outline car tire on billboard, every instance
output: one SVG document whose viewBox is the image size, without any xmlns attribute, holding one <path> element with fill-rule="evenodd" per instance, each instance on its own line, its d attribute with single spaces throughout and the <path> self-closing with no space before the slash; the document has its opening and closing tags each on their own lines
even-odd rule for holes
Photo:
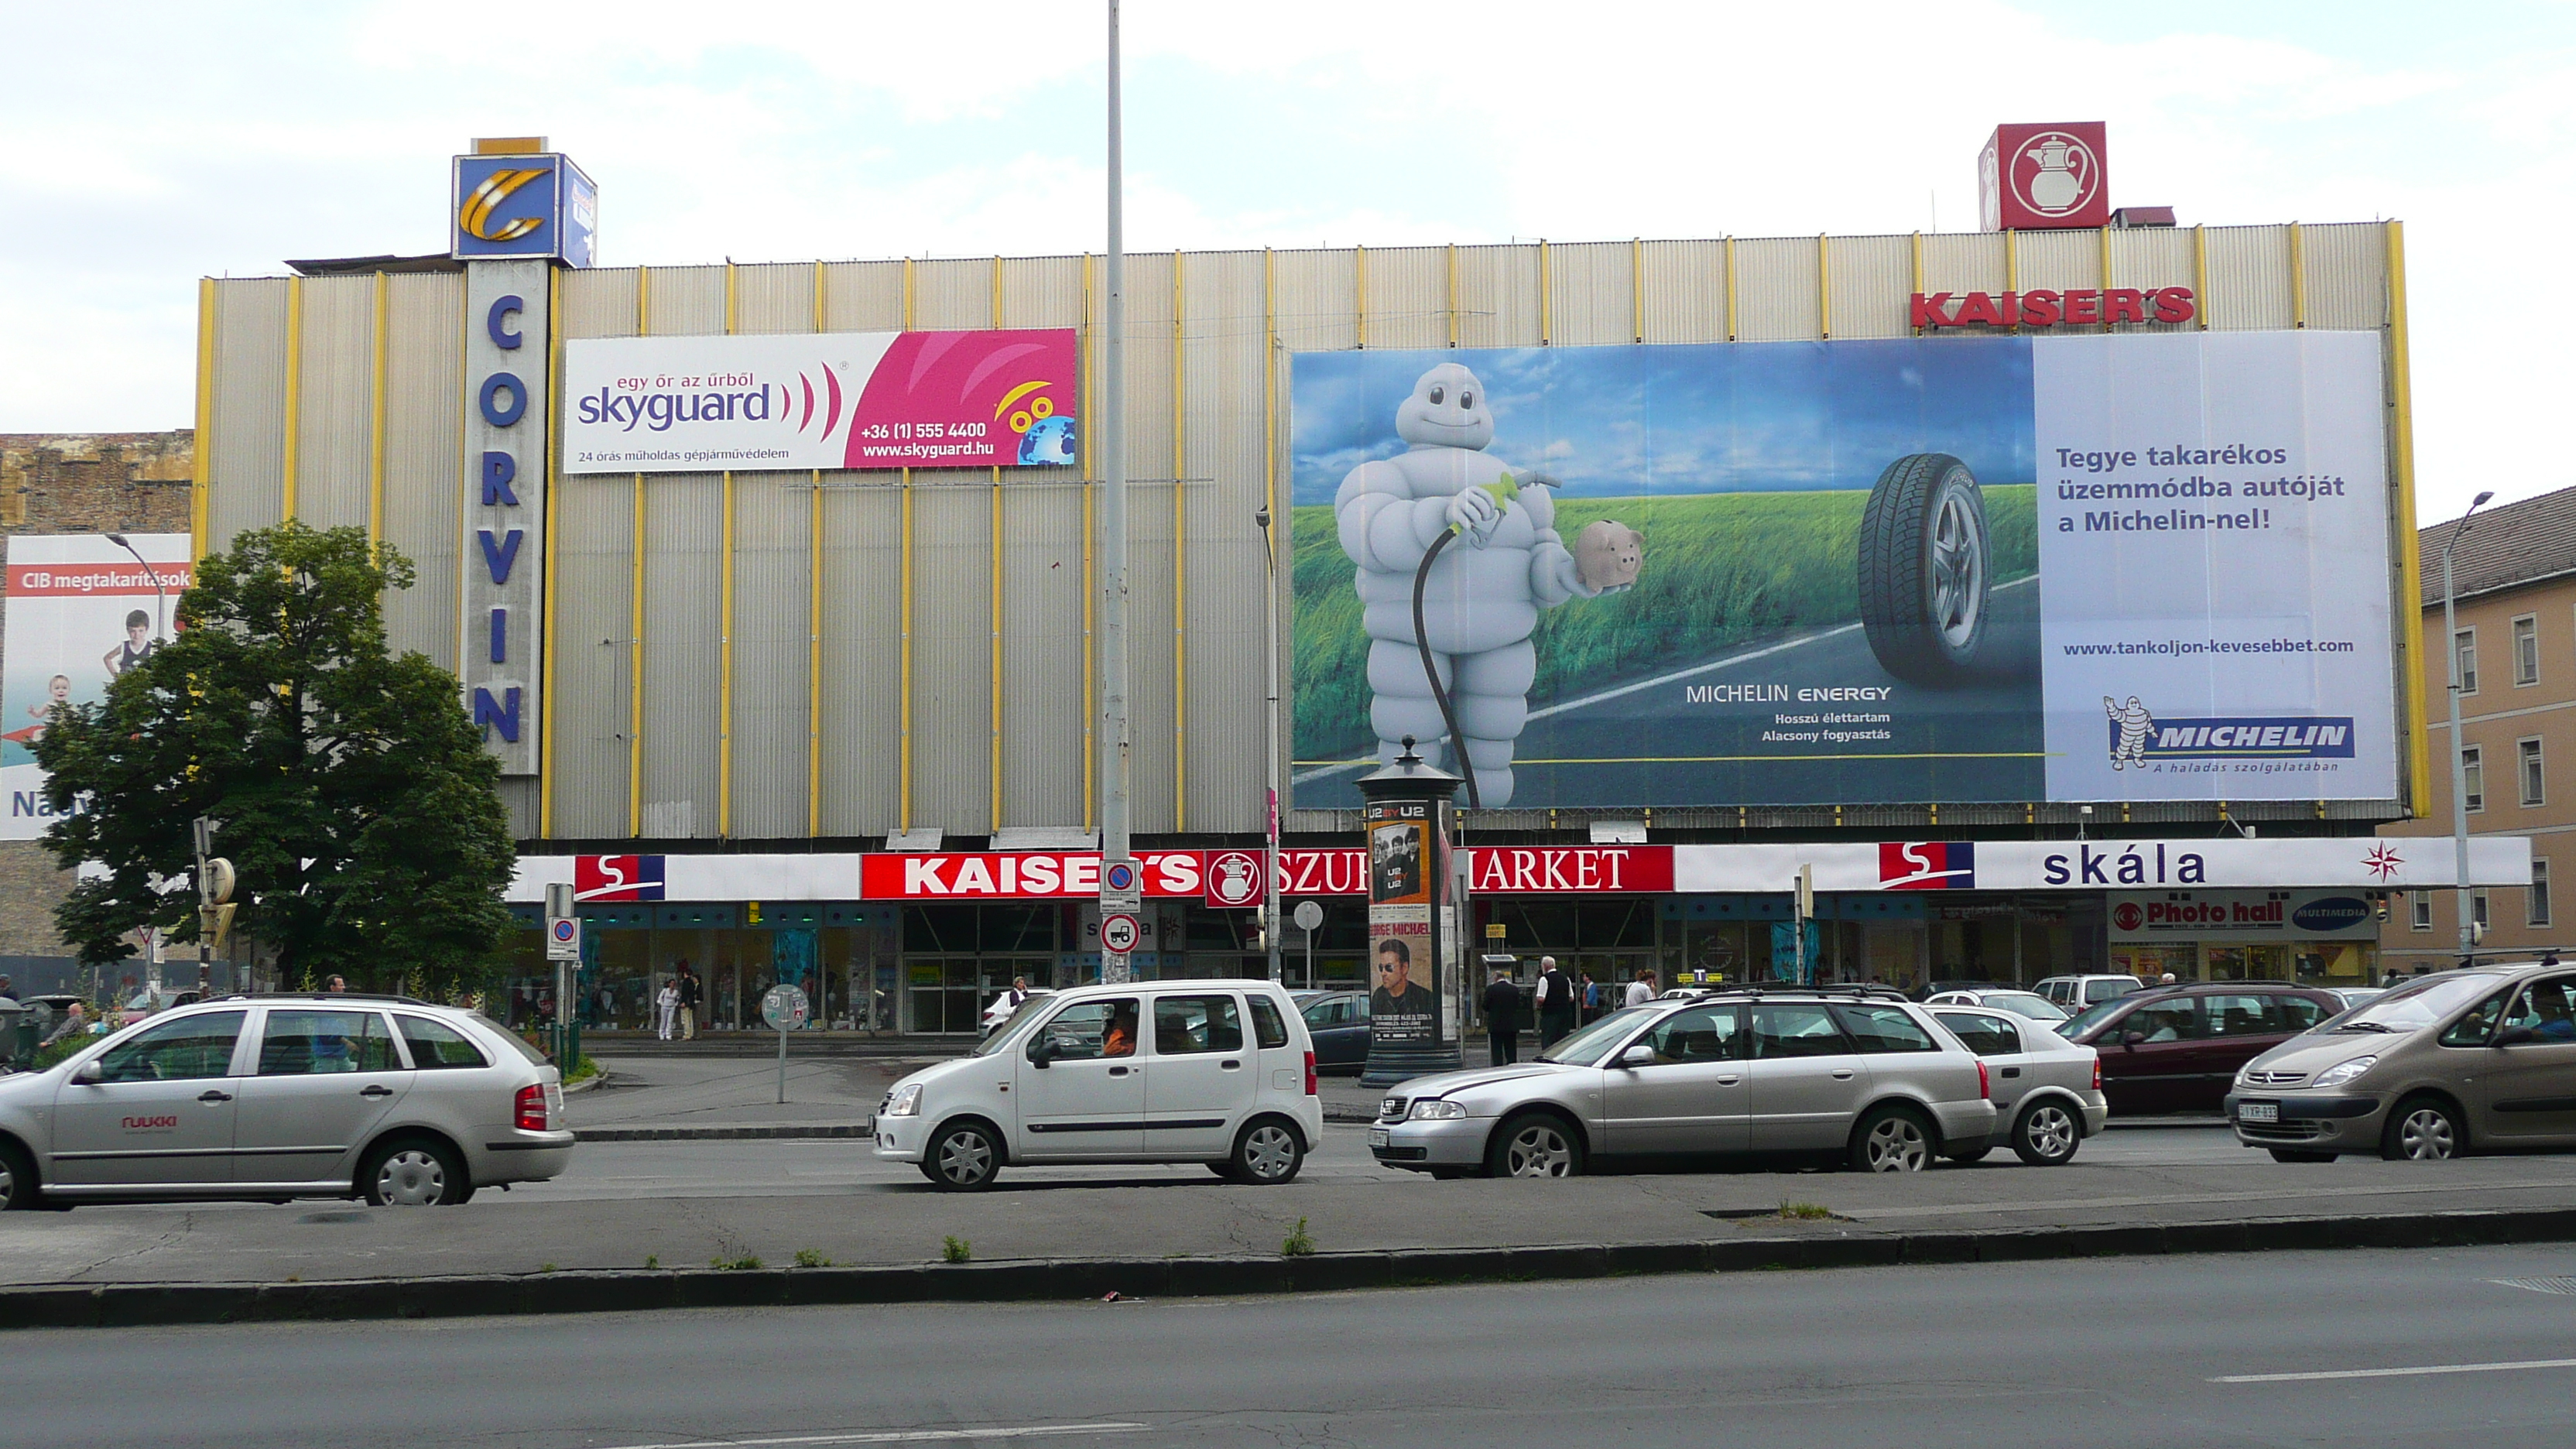
<svg viewBox="0 0 2576 1449">
<path fill-rule="evenodd" d="M 1925 686 L 1952 683 L 1970 672 L 1985 634 L 1991 584 L 1984 496 L 1966 464 L 1948 454 L 1915 454 L 1897 459 L 1881 473 L 1866 504 L 1859 536 L 1857 565 L 1861 615 L 1869 645 L 1880 665 L 1896 677 Z"/>
</svg>

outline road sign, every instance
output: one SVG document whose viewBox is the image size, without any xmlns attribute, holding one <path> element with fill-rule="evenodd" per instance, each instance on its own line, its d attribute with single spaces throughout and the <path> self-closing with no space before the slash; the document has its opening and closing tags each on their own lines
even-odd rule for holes
<svg viewBox="0 0 2576 1449">
<path fill-rule="evenodd" d="M 1141 870 L 1134 858 L 1120 858 L 1104 861 L 1100 879 L 1099 908 L 1104 917 L 1114 914 L 1132 914 L 1141 908 Z"/>
<path fill-rule="evenodd" d="M 1303 931 L 1312 932 L 1323 923 L 1324 913 L 1319 903 L 1312 900 L 1299 902 L 1292 915 L 1293 923 Z"/>
<path fill-rule="evenodd" d="M 802 1028 L 806 1024 L 809 1008 L 808 998 L 801 988 L 793 985 L 778 985 L 770 988 L 763 996 L 761 1006 L 763 1021 L 781 1032 Z"/>
<path fill-rule="evenodd" d="M 1121 913 L 1104 915 L 1101 922 L 1100 937 L 1102 950 L 1123 956 L 1136 949 L 1142 930 L 1135 915 Z"/>
<path fill-rule="evenodd" d="M 547 920 L 546 959 L 550 961 L 575 962 L 580 961 L 580 922 L 572 917 L 555 917 Z"/>
</svg>

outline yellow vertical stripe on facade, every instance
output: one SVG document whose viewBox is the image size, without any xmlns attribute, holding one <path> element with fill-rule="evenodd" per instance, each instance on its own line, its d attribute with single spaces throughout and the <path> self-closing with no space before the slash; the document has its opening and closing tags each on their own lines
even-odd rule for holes
<svg viewBox="0 0 2576 1449">
<path fill-rule="evenodd" d="M 553 837 L 556 787 L 556 641 L 561 561 L 554 552 L 559 536 L 559 496 L 562 490 L 559 466 L 560 409 L 561 387 L 549 386 L 548 450 L 544 461 L 546 485 L 540 557 L 546 561 L 540 623 L 539 738 L 539 837 Z M 548 351 L 550 379 L 561 379 L 564 329 L 562 318 L 563 269 L 549 269 L 546 347 Z"/>
<path fill-rule="evenodd" d="M 1081 351 L 1082 361 L 1078 383 L 1081 390 L 1084 425 L 1078 429 L 1082 463 L 1082 665 L 1084 708 L 1081 746 L 1083 827 L 1087 830 L 1096 825 L 1096 732 L 1100 712 L 1095 679 L 1096 541 L 1094 474 L 1091 449 L 1092 421 L 1096 421 L 1093 354 L 1097 331 L 1093 323 L 1095 256 L 1086 252 L 1083 258 Z"/>
<path fill-rule="evenodd" d="M 646 519 L 645 474 L 633 474 L 630 568 L 629 708 L 628 837 L 641 835 L 642 777 L 644 628 Z M 636 326 L 637 336 L 650 335 L 649 269 L 637 267 Z"/>
<path fill-rule="evenodd" d="M 1174 780 L 1173 831 L 1187 830 L 1187 702 L 1188 696 L 1186 491 L 1184 483 L 1185 409 L 1183 254 L 1176 249 L 1172 262 L 1172 319 L 1169 364 L 1172 391 L 1171 456 L 1173 551 L 1174 674 L 1173 740 L 1174 744 Z"/>
<path fill-rule="evenodd" d="M 2195 312 L 2199 330 L 2208 330 L 2210 326 L 2210 301 L 2209 297 L 2205 227 L 2196 224 L 2192 230 Z"/>
<path fill-rule="evenodd" d="M 2302 330 L 2306 325 L 2306 304 L 2307 290 L 2303 231 L 2300 223 L 2293 221 L 2288 228 L 2292 298 L 2293 326 Z"/>
<path fill-rule="evenodd" d="M 989 651 L 988 817 L 991 830 L 999 831 L 1003 818 L 1003 586 L 1004 564 L 1002 482 L 1000 465 L 991 468 L 989 511 Z M 993 259 L 991 279 L 991 326 L 999 331 L 1004 325 L 1004 261 L 998 254 Z"/>
<path fill-rule="evenodd" d="M 899 754 L 898 831 L 911 829 L 913 782 L 913 692 L 914 546 L 913 469 L 900 470 L 899 559 Z M 902 325 L 907 332 L 913 328 L 915 300 L 915 267 L 912 258 L 905 258 L 902 267 Z"/>
<path fill-rule="evenodd" d="M 300 422 L 302 332 L 302 277 L 288 277 L 281 476 L 281 522 L 296 519 L 298 508 L 297 481 Z"/>
<path fill-rule="evenodd" d="M 370 399 L 370 427 L 367 534 L 371 558 L 376 557 L 383 538 L 384 523 L 387 410 L 389 275 L 379 270 L 373 277 L 373 328 Z"/>
<path fill-rule="evenodd" d="M 2402 222 L 2389 220 L 2384 227 L 2394 458 L 2400 563 L 2397 640 L 2403 653 L 2396 673 L 2409 736 L 2409 808 L 2418 819 L 2430 812 L 2432 774 L 2424 690 L 2423 619 L 2412 441 L 2409 335 Z"/>
<path fill-rule="evenodd" d="M 809 575 L 808 622 L 808 732 L 806 748 L 807 826 L 809 837 L 821 835 L 821 771 L 822 665 L 821 634 L 823 608 L 824 546 L 824 513 L 821 469 L 811 474 L 808 553 Z M 828 267 L 818 260 L 814 265 L 812 290 L 813 330 L 819 334 L 828 330 Z"/>
<path fill-rule="evenodd" d="M 197 368 L 190 507 L 191 559 L 196 561 L 208 552 L 209 489 L 213 420 L 214 368 L 218 294 L 213 278 L 201 278 L 199 295 Z"/>
<path fill-rule="evenodd" d="M 2097 256 L 2098 286 L 2105 291 L 2113 285 L 2111 229 L 2107 223 L 2097 229 Z"/>
<path fill-rule="evenodd" d="M 734 665 L 732 636 L 735 626 L 736 508 L 734 475 L 729 469 L 721 474 L 719 647 L 718 792 L 717 810 L 719 838 L 732 836 L 730 812 L 734 763 L 731 736 Z M 728 259 L 724 273 L 724 334 L 731 335 L 736 329 L 738 268 Z"/>
<path fill-rule="evenodd" d="M 1829 265 L 1829 245 L 1826 235 L 1820 233 L 1817 239 L 1819 329 L 1820 339 L 1831 340 L 1831 311 Z"/>
<path fill-rule="evenodd" d="M 1459 284 L 1458 248 L 1454 242 L 1447 246 L 1446 290 L 1448 329 L 1448 346 L 1454 350 L 1460 346 Z"/>
</svg>

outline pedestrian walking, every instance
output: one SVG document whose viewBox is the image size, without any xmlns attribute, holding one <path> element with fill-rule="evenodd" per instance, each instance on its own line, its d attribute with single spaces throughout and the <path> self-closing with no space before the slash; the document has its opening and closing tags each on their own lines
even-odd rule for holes
<svg viewBox="0 0 2576 1449">
<path fill-rule="evenodd" d="M 686 959 L 677 962 L 679 1002 L 679 1040 L 694 1040 L 697 1018 L 704 1001 L 703 988 Z"/>
<path fill-rule="evenodd" d="M 674 1039 L 680 1005 L 680 993 L 675 979 L 666 979 L 656 996 L 656 1018 L 658 1039 L 666 1041 Z"/>
<path fill-rule="evenodd" d="M 1562 971 L 1554 957 L 1546 955 L 1540 962 L 1541 971 L 1536 991 L 1539 1040 L 1543 1050 L 1573 1030 L 1576 1011 L 1576 998 L 1573 983 Z"/>
<path fill-rule="evenodd" d="M 1604 997 L 1602 985 L 1585 972 L 1579 978 L 1582 1022 L 1587 1025 L 1601 1016 Z"/>
<path fill-rule="evenodd" d="M 1522 1011 L 1522 997 L 1508 970 L 1495 968 L 1483 1001 L 1489 1044 L 1490 1065 L 1498 1066 L 1517 1063 L 1517 1041 Z"/>
<path fill-rule="evenodd" d="M 1657 976 L 1652 970 L 1643 970 L 1627 986 L 1623 1004 L 1629 1008 L 1645 1005 L 1655 999 Z"/>
</svg>

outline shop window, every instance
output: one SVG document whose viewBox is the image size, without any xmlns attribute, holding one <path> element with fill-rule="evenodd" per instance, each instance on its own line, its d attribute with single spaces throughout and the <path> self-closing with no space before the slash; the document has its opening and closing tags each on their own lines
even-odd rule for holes
<svg viewBox="0 0 2576 1449">
<path fill-rule="evenodd" d="M 2472 892 L 2472 920 L 2476 928 L 2482 933 L 2488 928 L 2490 922 L 2488 893 L 2482 889 Z"/>
<path fill-rule="evenodd" d="M 1055 909 L 1050 905 L 1010 905 L 983 906 L 978 945 L 984 952 L 1051 952 L 1055 949 L 1054 928 Z"/>
<path fill-rule="evenodd" d="M 2515 675 L 2516 686 L 2537 685 L 2539 676 L 2539 652 L 2536 634 L 2536 619 L 2530 615 L 2512 621 Z"/>
<path fill-rule="evenodd" d="M 2545 927 L 2552 924 L 2550 895 L 2549 863 L 2546 858 L 2535 857 L 2532 863 L 2532 879 L 2527 891 L 2527 924 L 2537 927 Z"/>
<path fill-rule="evenodd" d="M 904 906 L 903 938 L 906 951 L 914 953 L 971 952 L 976 948 L 977 907 L 969 905 L 930 904 Z"/>
<path fill-rule="evenodd" d="M 2545 795 L 2542 742 L 2539 738 L 2526 738 L 2517 742 L 2517 759 L 2520 788 L 2520 803 L 2525 806 L 2538 806 L 2544 803 Z"/>
<path fill-rule="evenodd" d="M 1584 950 L 1627 949 L 1645 949 L 1654 946 L 1655 928 L 1652 898 L 1637 897 L 1622 901 L 1583 904 L 1576 908 L 1578 945 Z"/>
<path fill-rule="evenodd" d="M 2475 694 L 2477 690 L 2475 629 L 2458 630 L 2455 635 L 2455 659 L 2460 691 L 2464 694 Z"/>
<path fill-rule="evenodd" d="M 2463 779 L 2463 794 L 2466 810 L 2471 813 L 2479 813 L 2484 809 L 2481 747 L 2468 745 L 2460 750 Z"/>
<path fill-rule="evenodd" d="M 2432 928 L 2432 903 L 2429 891 L 2418 890 L 2410 893 L 2410 930 L 2429 932 Z"/>
</svg>

